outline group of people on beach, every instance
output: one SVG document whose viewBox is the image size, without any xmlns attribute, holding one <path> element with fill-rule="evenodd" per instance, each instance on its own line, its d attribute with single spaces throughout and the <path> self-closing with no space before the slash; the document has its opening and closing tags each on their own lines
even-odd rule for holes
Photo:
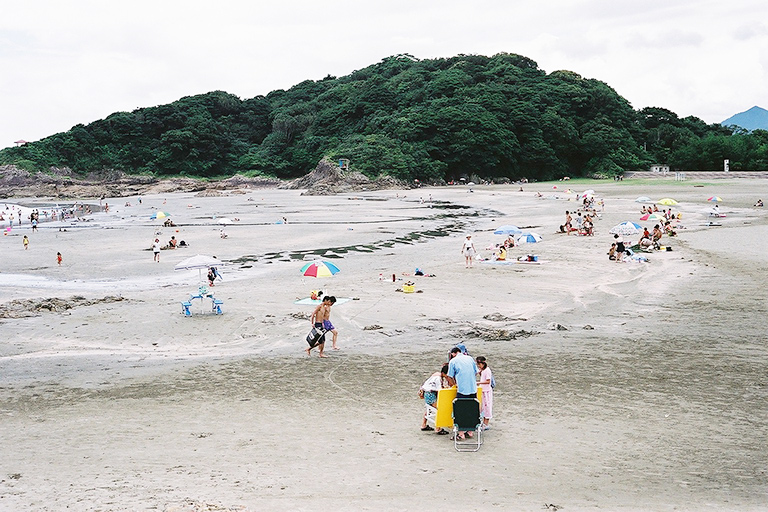
<svg viewBox="0 0 768 512">
<path fill-rule="evenodd" d="M 421 431 L 431 431 L 436 430 L 427 423 L 428 411 L 430 407 L 437 408 L 438 392 L 442 389 L 447 389 L 456 386 L 457 390 L 456 398 L 477 398 L 477 387 L 482 389 L 480 410 L 482 418 L 482 428 L 486 430 L 490 429 L 489 423 L 492 417 L 494 380 L 492 372 L 484 356 L 479 356 L 474 359 L 470 356 L 464 344 L 458 344 L 449 351 L 448 362 L 442 365 L 441 370 L 433 373 L 421 386 L 418 393 L 425 403 L 425 411 L 421 426 Z M 473 431 L 458 431 L 457 439 L 462 440 L 473 435 Z M 438 427 L 436 432 L 439 436 L 449 434 L 445 429 Z"/>
<path fill-rule="evenodd" d="M 582 216 L 582 212 L 572 212 L 576 215 L 575 220 L 570 211 L 565 212 L 565 223 L 559 227 L 560 232 L 566 232 L 569 236 L 572 232 L 576 232 L 578 235 L 589 236 L 594 236 L 594 211 L 590 209 L 585 209 Z"/>
</svg>

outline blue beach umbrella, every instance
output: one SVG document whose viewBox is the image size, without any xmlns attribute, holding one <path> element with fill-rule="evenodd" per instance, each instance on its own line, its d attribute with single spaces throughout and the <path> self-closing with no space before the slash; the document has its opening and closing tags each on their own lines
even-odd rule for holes
<svg viewBox="0 0 768 512">
<path fill-rule="evenodd" d="M 538 234 L 534 232 L 528 232 L 520 234 L 516 239 L 517 244 L 533 243 L 537 243 L 542 241 L 542 237 Z"/>
<path fill-rule="evenodd" d="M 494 232 L 494 234 L 499 235 L 519 234 L 522 233 L 522 230 L 516 226 L 512 225 L 505 225 L 497 228 Z"/>
<path fill-rule="evenodd" d="M 642 226 L 634 222 L 629 221 L 625 221 L 615 226 L 610 230 L 609 234 L 631 235 L 635 234 L 642 230 Z"/>
</svg>

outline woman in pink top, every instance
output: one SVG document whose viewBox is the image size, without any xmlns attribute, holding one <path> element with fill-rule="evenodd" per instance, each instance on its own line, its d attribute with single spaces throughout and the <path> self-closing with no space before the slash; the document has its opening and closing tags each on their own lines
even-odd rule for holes
<svg viewBox="0 0 768 512">
<path fill-rule="evenodd" d="M 483 429 L 488 431 L 489 427 L 488 424 L 492 417 L 493 399 L 493 387 L 494 381 L 491 369 L 488 366 L 485 356 L 477 356 L 476 361 L 479 371 L 479 379 L 478 384 L 482 391 L 482 397 L 481 412 L 483 419 Z"/>
</svg>

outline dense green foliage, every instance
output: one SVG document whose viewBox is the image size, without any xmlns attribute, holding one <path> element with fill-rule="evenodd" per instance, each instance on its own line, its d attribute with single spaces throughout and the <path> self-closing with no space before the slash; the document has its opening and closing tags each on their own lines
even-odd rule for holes
<svg viewBox="0 0 768 512">
<path fill-rule="evenodd" d="M 646 169 L 655 161 L 683 169 L 721 169 L 723 158 L 730 158 L 732 169 L 768 169 L 768 132 L 741 133 L 691 117 L 681 119 L 668 110 L 653 107 L 638 111 L 606 84 L 568 71 L 544 72 L 530 59 L 510 53 L 491 57 L 464 55 L 446 59 L 419 60 L 407 55 L 392 57 L 344 77 L 302 82 L 289 89 L 246 100 L 221 91 L 185 98 L 171 104 L 116 113 L 105 119 L 19 147 L 0 151 L 0 163 L 13 163 L 31 170 L 44 170 L 51 166 L 68 167 L 79 173 L 112 168 L 131 173 L 217 177 L 238 173 L 293 177 L 309 172 L 322 157 L 350 159 L 352 168 L 373 176 L 383 173 L 408 180 L 437 181 L 473 175 L 485 178 L 546 179 L 567 175 L 580 176 Z"/>
</svg>

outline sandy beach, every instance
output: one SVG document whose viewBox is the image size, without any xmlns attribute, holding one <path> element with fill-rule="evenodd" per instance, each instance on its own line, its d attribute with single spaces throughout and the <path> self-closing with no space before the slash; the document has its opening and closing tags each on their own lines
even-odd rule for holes
<svg viewBox="0 0 768 512">
<path fill-rule="evenodd" d="M 214 198 L 188 193 L 107 199 L 111 208 L 80 222 L 43 222 L 34 234 L 28 221 L 1 236 L 0 307 L 0 511 L 385 510 L 655 510 L 751 511 L 768 509 L 768 353 L 765 334 L 768 213 L 752 204 L 768 197 L 768 180 L 676 181 L 659 179 L 523 185 L 427 188 L 317 197 L 294 190 L 246 189 Z M 492 427 L 478 453 L 455 453 L 451 440 L 418 430 L 424 406 L 416 391 L 459 341 L 475 356 L 486 355 L 497 382 Z M 609 262 L 610 228 L 625 220 L 641 222 L 639 196 L 676 198 L 682 217 L 677 237 L 662 239 L 672 250 L 648 254 L 648 263 Z M 338 349 L 323 359 L 304 353 L 312 306 L 293 303 L 316 289 L 351 300 L 333 306 L 331 319 L 339 331 Z M 546 263 L 535 265 L 479 261 L 468 270 L 459 249 L 469 233 L 483 258 L 504 238 L 492 232 L 505 223 L 541 233 L 543 241 L 510 249 L 509 260 L 533 253 Z M 211 289 L 222 302 L 223 315 L 211 314 L 209 302 L 194 301 L 188 318 L 180 304 L 199 288 L 198 270 L 173 270 L 177 263 L 196 254 L 218 257 L 222 279 Z M 577 209 L 576 194 L 589 187 L 606 203 L 592 238 L 556 233 L 566 213 Z M 342 271 L 331 278 L 304 278 L 299 270 L 311 256 L 334 262 Z M 189 247 L 162 251 L 157 264 L 150 249 L 155 236 L 165 245 L 172 235 Z M 176 227 L 165 227 L 149 217 L 158 210 L 170 213 Z M 723 198 L 716 227 L 708 214 L 714 194 Z M 31 208 L 52 202 L 39 198 L 13 201 Z M 418 294 L 398 291 L 410 279 Z M 99 199 L 78 198 L 98 206 Z"/>
</svg>

